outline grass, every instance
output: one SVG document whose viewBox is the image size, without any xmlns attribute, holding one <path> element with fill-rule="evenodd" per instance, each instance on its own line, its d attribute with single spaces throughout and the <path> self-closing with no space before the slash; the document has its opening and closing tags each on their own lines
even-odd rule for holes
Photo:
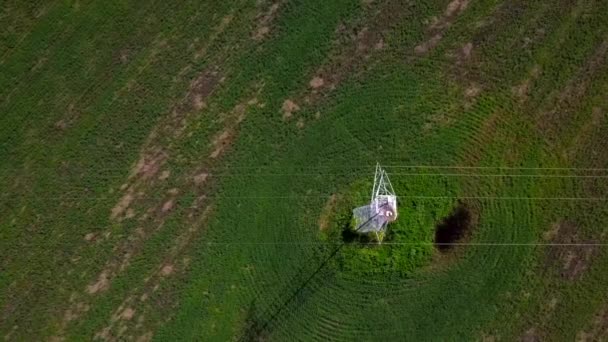
<svg viewBox="0 0 608 342">
<path fill-rule="evenodd" d="M 364 4 L 353 1 L 288 1 L 273 9 L 271 2 L 198 3 L 58 2 L 31 5 L 12 2 L 3 8 L 0 22 L 9 28 L 0 37 L 0 128 L 0 244 L 0 332 L 8 340 L 48 339 L 57 335 L 71 340 L 152 338 L 158 340 L 475 340 L 490 336 L 508 341 L 530 335 L 549 340 L 571 340 L 593 330 L 595 317 L 607 305 L 601 291 L 607 275 L 605 248 L 598 247 L 587 257 L 574 247 L 535 245 L 550 242 L 545 235 L 555 223 L 570 221 L 578 228 L 573 236 L 558 235 L 557 239 L 603 242 L 607 217 L 606 201 L 556 199 L 602 197 L 606 189 L 605 123 L 607 79 L 603 44 L 606 40 L 605 3 L 471 1 L 461 14 L 445 17 L 448 0 Z M 390 227 L 389 240 L 400 244 L 377 246 L 347 244 L 336 252 L 353 206 L 364 204 L 376 161 L 385 164 L 400 201 L 400 218 Z M 433 245 L 434 227 L 462 201 L 476 216 L 466 243 L 442 254 Z M 196 80 L 214 69 L 219 74 L 203 104 L 194 104 Z M 319 88 L 315 96 L 308 82 L 322 69 L 340 73 L 335 89 Z M 429 29 L 433 16 L 445 22 L 438 45 L 421 56 L 413 49 L 436 34 Z M 130 192 L 135 198 L 128 206 L 134 217 L 110 218 L 112 210 Z M 134 172 L 138 160 L 149 161 L 160 152 L 163 156 L 148 177 Z M 381 49 L 350 48 L 364 43 L 364 26 L 385 43 Z M 373 21 L 375 11 L 388 9 L 403 16 L 382 26 Z M 582 273 L 564 276 L 568 254 L 581 261 Z M 285 120 L 281 107 L 288 98 L 301 107 Z M 106 276 L 108 285 L 95 294 L 86 289 Z M 468 41 L 474 46 L 468 59 L 458 55 Z M 264 24 L 269 32 L 260 41 L 251 37 Z M 322 214 L 331 222 L 324 231 L 318 226 Z M 480 88 L 479 95 L 465 95 L 473 84 Z M 202 183 L 192 180 L 203 172 L 209 175 Z M 530 85 L 523 96 L 516 90 L 526 82 Z M 126 307 L 136 312 L 131 320 L 124 317 Z M 336 203 L 327 209 L 329 196 L 336 195 Z M 346 59 L 352 66 L 333 65 Z"/>
</svg>

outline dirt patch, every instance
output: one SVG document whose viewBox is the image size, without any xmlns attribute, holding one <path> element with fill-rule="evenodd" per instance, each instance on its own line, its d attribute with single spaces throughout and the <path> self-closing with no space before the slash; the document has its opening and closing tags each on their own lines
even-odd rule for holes
<svg viewBox="0 0 608 342">
<path fill-rule="evenodd" d="M 520 340 L 520 341 L 525 342 L 539 342 L 543 340 L 538 333 L 536 328 L 529 328 L 523 335 Z"/>
<path fill-rule="evenodd" d="M 195 94 L 192 99 L 193 107 L 196 110 L 200 110 L 206 107 L 206 104 L 202 95 L 200 94 Z"/>
<path fill-rule="evenodd" d="M 114 55 L 113 59 L 116 64 L 127 64 L 133 52 L 132 52 L 130 48 L 126 47 L 121 49 L 114 53 Z"/>
<path fill-rule="evenodd" d="M 122 340 L 125 338 L 123 336 L 129 327 L 127 322 L 133 319 L 135 315 L 136 310 L 126 304 L 132 302 L 132 297 L 128 297 L 114 312 L 110 318 L 109 325 L 105 327 L 94 335 L 94 339 L 111 340 Z"/>
<path fill-rule="evenodd" d="M 547 255 L 546 264 L 552 269 L 557 270 L 562 278 L 572 281 L 580 279 L 589 266 L 594 256 L 597 252 L 597 246 L 593 246 L 593 240 L 580 238 L 577 225 L 570 221 L 562 221 L 551 226 L 551 229 L 543 235 L 551 243 L 556 244 L 551 246 Z"/>
<path fill-rule="evenodd" d="M 444 15 L 444 19 L 447 19 L 456 15 L 463 11 L 468 6 L 469 0 L 454 0 L 450 2 L 445 10 Z M 436 23 L 439 24 L 446 24 L 444 23 Z"/>
<path fill-rule="evenodd" d="M 369 2 L 363 5 L 364 14 L 360 17 L 346 23 L 339 23 L 334 32 L 335 37 L 332 50 L 327 61 L 311 75 L 308 92 L 296 101 L 308 105 L 314 104 L 334 90 L 347 76 L 365 70 L 361 67 L 369 61 L 374 54 L 386 49 L 387 45 L 386 38 L 394 27 L 410 13 L 409 8 L 412 4 L 397 0 L 390 0 L 379 2 Z"/>
<path fill-rule="evenodd" d="M 67 129 L 68 125 L 67 121 L 64 119 L 60 119 L 62 120 L 57 121 L 54 126 L 58 129 L 63 131 Z"/>
<path fill-rule="evenodd" d="M 608 306 L 599 310 L 599 311 L 594 317 L 592 322 L 590 326 L 586 331 L 582 331 L 577 334 L 576 341 L 584 342 L 591 341 L 605 341 L 608 337 Z"/>
<path fill-rule="evenodd" d="M 140 177 L 144 179 L 149 179 L 156 175 L 160 168 L 164 163 L 167 160 L 168 156 L 165 152 L 157 148 L 152 149 L 152 150 L 142 154 L 139 159 L 132 172 L 130 178 Z"/>
<path fill-rule="evenodd" d="M 73 310 L 69 310 L 65 312 L 63 319 L 64 324 L 66 324 L 79 318 L 82 314 L 88 312 L 91 306 L 82 302 L 81 302 L 76 304 L 76 306 Z"/>
<path fill-rule="evenodd" d="M 298 111 L 301 108 L 295 102 L 289 99 L 286 99 L 283 103 L 282 107 L 283 115 L 283 119 L 288 119 L 293 116 L 293 113 Z"/>
<path fill-rule="evenodd" d="M 276 2 L 261 11 L 257 16 L 255 20 L 256 22 L 256 26 L 251 35 L 253 40 L 260 41 L 267 37 L 271 30 L 271 26 L 279 11 L 282 2 Z"/>
<path fill-rule="evenodd" d="M 139 342 L 147 342 L 152 341 L 153 335 L 154 337 L 153 332 L 148 332 L 138 337 L 136 341 Z"/>
<path fill-rule="evenodd" d="M 127 219 L 128 219 L 132 218 L 136 216 L 136 213 L 134 209 L 132 208 L 128 208 L 126 211 L 124 218 Z"/>
<path fill-rule="evenodd" d="M 552 297 L 548 303 L 547 302 L 546 311 L 553 312 L 557 306 L 557 305 L 559 302 L 559 301 L 556 297 Z"/>
<path fill-rule="evenodd" d="M 168 265 L 164 265 L 161 270 L 161 275 L 163 276 L 167 276 L 171 275 L 174 271 L 173 265 L 167 264 Z"/>
<path fill-rule="evenodd" d="M 222 115 L 221 119 L 225 124 L 224 129 L 213 138 L 211 143 L 212 151 L 209 157 L 212 159 L 216 159 L 228 149 L 232 144 L 238 133 L 238 130 L 240 125 L 246 117 L 248 108 L 258 104 L 257 95 L 238 104 L 228 113 Z M 199 174 L 199 180 L 204 181 L 202 174 Z M 257 92 L 261 91 L 263 85 L 259 85 Z"/>
<path fill-rule="evenodd" d="M 474 222 L 474 219 L 472 214 L 468 207 L 461 203 L 459 203 L 450 215 L 443 219 L 435 228 L 435 245 L 437 249 L 443 252 L 451 250 L 469 234 Z"/>
<path fill-rule="evenodd" d="M 96 234 L 94 233 L 88 233 L 84 236 L 84 240 L 89 242 L 94 240 L 96 236 Z"/>
<path fill-rule="evenodd" d="M 210 46 L 212 44 L 219 38 L 221 34 L 225 32 L 229 25 L 234 19 L 234 10 L 222 18 L 218 25 L 217 25 L 206 39 L 202 40 L 197 36 L 191 44 L 190 43 L 189 49 L 194 49 L 196 48 L 196 52 L 194 54 L 194 59 L 198 60 L 206 56 Z M 199 48 L 194 47 L 201 41 L 205 42 Z"/>
<path fill-rule="evenodd" d="M 124 320 L 131 320 L 135 314 L 135 310 L 131 308 L 127 308 L 121 313 L 120 318 Z"/>
<path fill-rule="evenodd" d="M 568 160 L 573 161 L 580 155 L 588 155 L 590 152 L 599 147 L 594 141 L 594 137 L 598 136 L 597 132 L 605 120 L 605 111 L 599 107 L 594 107 L 592 109 L 590 118 L 583 124 L 576 135 L 572 140 L 567 150 L 566 155 Z"/>
<path fill-rule="evenodd" d="M 170 175 L 170 171 L 168 170 L 166 170 L 162 172 L 161 173 L 158 178 L 160 180 L 164 180 L 168 179 Z"/>
<path fill-rule="evenodd" d="M 111 212 L 111 218 L 121 220 L 126 217 L 135 216 L 135 204 L 141 206 L 145 204 L 150 209 L 138 218 L 138 226 L 128 235 L 117 241 L 113 249 L 112 257 L 105 261 L 103 268 L 82 291 L 82 300 L 92 302 L 92 295 L 99 294 L 110 289 L 112 279 L 128 268 L 131 260 L 140 253 L 149 236 L 163 227 L 166 218 L 177 204 L 178 188 L 169 190 L 167 197 L 158 199 L 150 206 L 144 202 L 146 193 L 157 193 L 152 190 L 161 190 L 167 185 L 164 181 L 171 175 L 170 171 L 162 168 L 169 158 L 167 146 L 171 146 L 172 142 L 179 137 L 188 124 L 188 117 L 193 114 L 193 109 L 197 109 L 213 91 L 216 85 L 222 78 L 217 68 L 212 67 L 204 71 L 191 81 L 188 91 L 185 95 L 161 121 L 152 130 L 143 146 L 138 159 L 133 166 L 127 180 L 120 189 L 121 195 Z M 195 233 L 200 231 L 203 222 L 194 223 L 175 237 L 175 248 L 168 252 L 162 253 L 169 255 L 164 263 L 154 270 L 149 282 L 145 282 L 143 288 L 136 287 L 128 292 L 152 293 L 150 288 L 159 288 L 158 283 L 175 269 L 165 262 L 177 257 Z M 100 338 L 120 339 L 131 325 L 127 321 L 135 317 L 135 310 L 139 317 L 145 308 L 136 308 L 132 299 L 129 295 L 111 316 L 112 323 L 95 334 Z M 196 208 L 187 208 L 188 216 L 192 221 L 202 219 L 208 205 L 205 203 Z M 174 177 L 176 182 L 189 182 L 199 173 L 198 181 L 201 185 L 206 180 L 201 177 L 200 168 L 183 177 L 179 174 Z M 68 308 L 62 313 L 69 318 L 81 311 L 79 302 L 71 302 Z M 244 113 L 234 113 L 238 117 L 227 121 L 231 130 L 244 118 Z M 68 327 L 66 322 L 59 330 L 63 332 Z M 204 191 L 199 187 L 196 191 Z"/>
<path fill-rule="evenodd" d="M 469 42 L 463 46 L 462 49 L 462 55 L 463 59 L 467 59 L 470 57 L 473 50 L 473 43 L 471 42 Z"/>
<path fill-rule="evenodd" d="M 481 337 L 481 341 L 484 342 L 494 342 L 500 339 L 496 337 L 497 336 L 487 334 L 483 334 Z"/>
<path fill-rule="evenodd" d="M 339 197 L 335 194 L 332 194 L 328 199 L 323 209 L 319 218 L 318 224 L 321 231 L 327 230 L 329 228 L 332 216 Z"/>
<path fill-rule="evenodd" d="M 62 119 L 58 120 L 54 125 L 54 128 L 59 131 L 64 131 L 68 129 L 69 127 L 73 125 L 80 115 L 80 111 L 76 109 L 76 107 L 74 103 L 70 103 L 67 108 L 65 114 Z"/>
<path fill-rule="evenodd" d="M 205 99 L 212 94 L 216 86 L 221 81 L 222 77 L 218 69 L 214 67 L 212 67 L 203 72 L 191 82 L 189 90 L 184 101 L 175 109 L 179 113 L 184 113 L 192 110 L 193 109 L 199 110 L 205 107 Z"/>
<path fill-rule="evenodd" d="M 263 26 L 259 28 L 258 28 L 253 35 L 253 39 L 258 41 L 263 39 L 270 31 L 270 28 L 267 26 Z"/>
<path fill-rule="evenodd" d="M 537 125 L 549 143 L 558 143 L 562 133 L 570 127 L 570 123 L 574 120 L 575 116 L 573 112 L 577 110 L 586 98 L 587 93 L 593 84 L 608 66 L 605 62 L 608 54 L 608 40 L 605 40 L 594 52 L 587 62 L 580 68 L 578 72 L 566 86 L 556 95 L 547 99 L 547 103 L 551 109 L 541 111 L 537 118 Z"/>
<path fill-rule="evenodd" d="M 415 54 L 420 55 L 424 55 L 437 46 L 440 42 L 448 28 L 451 26 L 456 19 L 468 6 L 470 0 L 453 0 L 448 5 L 441 16 L 432 18 L 427 29 L 426 40 L 417 45 L 414 49 Z M 472 49 L 472 43 L 469 49 L 469 56 Z"/>
<path fill-rule="evenodd" d="M 175 203 L 175 201 L 174 199 L 170 199 L 164 203 L 161 209 L 162 212 L 165 213 L 171 210 L 173 207 Z"/>
<path fill-rule="evenodd" d="M 131 192 L 129 192 L 124 195 L 123 196 L 116 205 L 112 208 L 111 213 L 111 219 L 115 219 L 119 217 L 122 213 L 124 213 L 129 206 L 133 201 L 135 198 L 134 194 Z"/>
<path fill-rule="evenodd" d="M 205 172 L 201 172 L 193 177 L 193 182 L 194 180 L 195 185 L 199 186 L 203 184 L 207 179 L 209 175 L 209 174 Z"/>
<path fill-rule="evenodd" d="M 109 287 L 110 274 L 107 270 L 103 270 L 105 271 L 102 271 L 98 278 L 96 282 L 87 286 L 87 292 L 90 294 L 95 294 L 99 292 L 102 292 L 108 289 Z"/>
<path fill-rule="evenodd" d="M 438 33 L 431 38 L 415 47 L 414 52 L 419 55 L 423 55 L 438 45 L 442 38 L 442 34 Z"/>
<path fill-rule="evenodd" d="M 471 84 L 465 91 L 464 96 L 469 99 L 477 97 L 481 92 L 481 89 L 479 85 L 475 84 Z"/>
<path fill-rule="evenodd" d="M 316 76 L 309 82 L 309 84 L 311 88 L 316 89 L 321 87 L 324 85 L 324 81 L 323 78 Z"/>
<path fill-rule="evenodd" d="M 175 260 L 191 241 L 193 241 L 192 237 L 203 227 L 203 221 L 207 219 L 211 211 L 211 207 L 207 206 L 202 212 L 201 216 L 196 217 L 196 221 L 188 225 L 188 229 L 184 229 L 183 233 L 176 238 L 173 245 L 166 253 L 166 260 L 161 264 L 148 276 L 144 279 L 143 283 L 133 289 L 118 307 L 113 312 L 109 320 L 109 324 L 100 330 L 95 334 L 96 338 L 105 339 L 120 339 L 125 337 L 128 330 L 131 329 L 133 334 L 143 326 L 145 310 L 151 305 L 149 302 L 152 294 L 160 289 L 160 283 L 167 280 L 166 278 L 176 272 L 176 268 L 170 260 Z M 166 289 L 170 292 L 159 296 L 166 302 L 172 293 L 173 289 Z M 125 321 L 133 320 L 137 312 L 137 323 L 134 327 Z M 151 333 L 144 335 L 144 340 L 151 337 Z M 184 262 L 184 269 L 188 262 Z M 138 303 L 140 308 L 135 308 Z M 161 304 L 166 307 L 167 303 Z"/>
<path fill-rule="evenodd" d="M 527 101 L 531 86 L 533 82 L 537 80 L 541 73 L 540 65 L 535 65 L 529 73 L 528 77 L 518 85 L 512 88 L 513 95 L 514 93 L 521 102 Z"/>
<path fill-rule="evenodd" d="M 201 108 L 201 104 L 213 91 L 221 79 L 221 75 L 217 67 L 209 67 L 195 78 L 191 82 L 185 97 L 175 106 L 170 115 L 151 132 L 146 143 L 147 147 L 140 153 L 140 157 L 130 173 L 129 181 L 120 188 L 127 191 L 111 211 L 111 219 L 122 219 L 120 216 L 127 212 L 130 205 L 140 196 L 135 194 L 144 194 L 139 189 L 152 186 L 149 182 L 156 176 L 169 157 L 168 153 L 161 146 L 157 140 L 180 136 L 187 124 L 187 115 L 194 109 Z M 170 171 L 166 170 L 157 175 L 158 180 L 166 180 L 170 175 Z M 164 203 L 163 209 L 167 207 L 168 203 Z"/>
</svg>

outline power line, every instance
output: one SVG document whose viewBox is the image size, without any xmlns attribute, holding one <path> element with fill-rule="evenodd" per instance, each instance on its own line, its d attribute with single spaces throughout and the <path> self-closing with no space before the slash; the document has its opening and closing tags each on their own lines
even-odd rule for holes
<svg viewBox="0 0 608 342">
<path fill-rule="evenodd" d="M 506 166 L 483 166 L 449 165 L 427 165 L 389 164 L 384 166 L 387 168 L 400 168 L 423 169 L 460 169 L 483 170 L 522 170 L 571 171 L 599 171 L 608 172 L 608 168 L 587 168 L 565 167 L 528 167 Z M 205 170 L 238 169 L 257 169 L 261 170 L 268 169 L 273 169 L 277 170 L 286 169 L 290 170 L 295 169 L 313 170 L 318 169 L 362 169 L 373 168 L 373 165 L 363 166 L 336 165 L 334 166 L 313 166 L 297 167 L 293 166 L 289 167 L 267 166 L 229 166 L 201 168 Z M 73 170 L 92 169 L 95 171 L 125 171 L 126 168 L 109 168 L 87 167 L 81 167 L 75 166 L 66 168 Z M 63 166 L 51 167 L 35 167 L 29 168 L 26 166 L 20 167 L 0 168 L 6 170 L 20 170 L 24 169 L 35 170 L 42 170 L 61 169 Z"/>
<path fill-rule="evenodd" d="M 467 242 L 457 243 L 419 242 L 383 242 L 380 244 L 373 242 L 367 242 L 365 243 L 354 243 L 354 245 L 371 245 L 375 246 L 390 245 L 430 246 L 508 246 L 523 247 L 530 246 L 551 246 L 555 247 L 564 246 L 584 247 L 589 246 L 608 246 L 608 243 L 512 243 L 490 242 Z M 206 245 L 258 245 L 262 246 L 283 245 L 335 245 L 339 243 L 319 242 L 207 242 Z"/>
<path fill-rule="evenodd" d="M 599 178 L 608 178 L 608 174 L 602 175 L 596 175 L 590 174 L 586 175 L 566 174 L 494 174 L 472 173 L 414 173 L 392 172 L 390 176 L 407 176 L 416 177 L 420 176 L 429 177 L 503 177 L 524 178 L 528 177 L 533 178 Z M 250 176 L 260 177 L 261 176 L 296 176 L 300 177 L 309 176 L 337 176 L 349 174 L 368 174 L 364 171 L 358 172 L 330 173 L 300 173 L 268 173 L 246 172 L 233 172 L 215 173 L 208 171 L 210 177 Z M 126 178 L 122 175 L 100 175 L 95 178 L 110 179 Z"/>
<path fill-rule="evenodd" d="M 531 201 L 607 201 L 608 197 L 520 197 L 498 196 L 424 196 L 406 195 L 397 197 L 404 199 L 455 199 L 488 200 Z M 204 197 L 207 199 L 291 199 L 314 198 L 326 198 L 331 195 L 305 195 L 283 196 L 235 196 L 209 195 Z M 80 197 L 49 197 L 35 196 L 36 199 L 47 200 L 86 200 L 109 199 L 109 197 L 100 196 Z M 164 199 L 170 196 L 160 196 L 148 197 L 135 197 L 134 200 L 145 200 Z"/>
</svg>

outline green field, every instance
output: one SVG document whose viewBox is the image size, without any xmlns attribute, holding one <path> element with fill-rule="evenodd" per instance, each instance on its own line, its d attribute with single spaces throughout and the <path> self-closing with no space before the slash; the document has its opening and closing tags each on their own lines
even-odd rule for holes
<svg viewBox="0 0 608 342">
<path fill-rule="evenodd" d="M 599 0 L 417 0 L 368 0 L 98 1 L 6 1 L 0 6 L 0 236 L 0 338 L 9 341 L 81 340 L 236 341 L 573 341 L 608 340 L 608 18 L 608 2 Z M 399 199 L 399 216 L 381 245 L 351 232 L 351 210 L 368 200 L 377 161 L 386 168 Z M 441 245 L 436 232 L 461 210 L 468 216 L 461 235 Z"/>
</svg>

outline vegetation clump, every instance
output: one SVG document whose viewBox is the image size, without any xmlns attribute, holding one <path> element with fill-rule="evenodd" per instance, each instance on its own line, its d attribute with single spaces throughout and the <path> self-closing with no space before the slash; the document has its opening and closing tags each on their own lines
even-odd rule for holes
<svg viewBox="0 0 608 342">
<path fill-rule="evenodd" d="M 373 274 L 394 273 L 402 275 L 407 275 L 429 262 L 433 253 L 436 236 L 435 227 L 454 210 L 455 201 L 450 199 L 413 199 L 405 196 L 399 199 L 399 216 L 397 220 L 389 224 L 380 244 L 375 234 L 362 234 L 356 231 L 352 213 L 352 209 L 369 201 L 365 191 L 372 186 L 366 182 L 356 182 L 347 193 L 340 197 L 341 201 L 335 205 L 335 211 L 331 227 L 327 230 L 322 232 L 324 239 L 339 244 L 345 244 L 335 259 L 335 264 L 341 271 L 359 274 Z M 446 183 L 437 183 L 432 178 L 408 185 L 410 189 L 421 188 L 445 187 Z M 396 189 L 402 189 L 398 179 Z"/>
</svg>

